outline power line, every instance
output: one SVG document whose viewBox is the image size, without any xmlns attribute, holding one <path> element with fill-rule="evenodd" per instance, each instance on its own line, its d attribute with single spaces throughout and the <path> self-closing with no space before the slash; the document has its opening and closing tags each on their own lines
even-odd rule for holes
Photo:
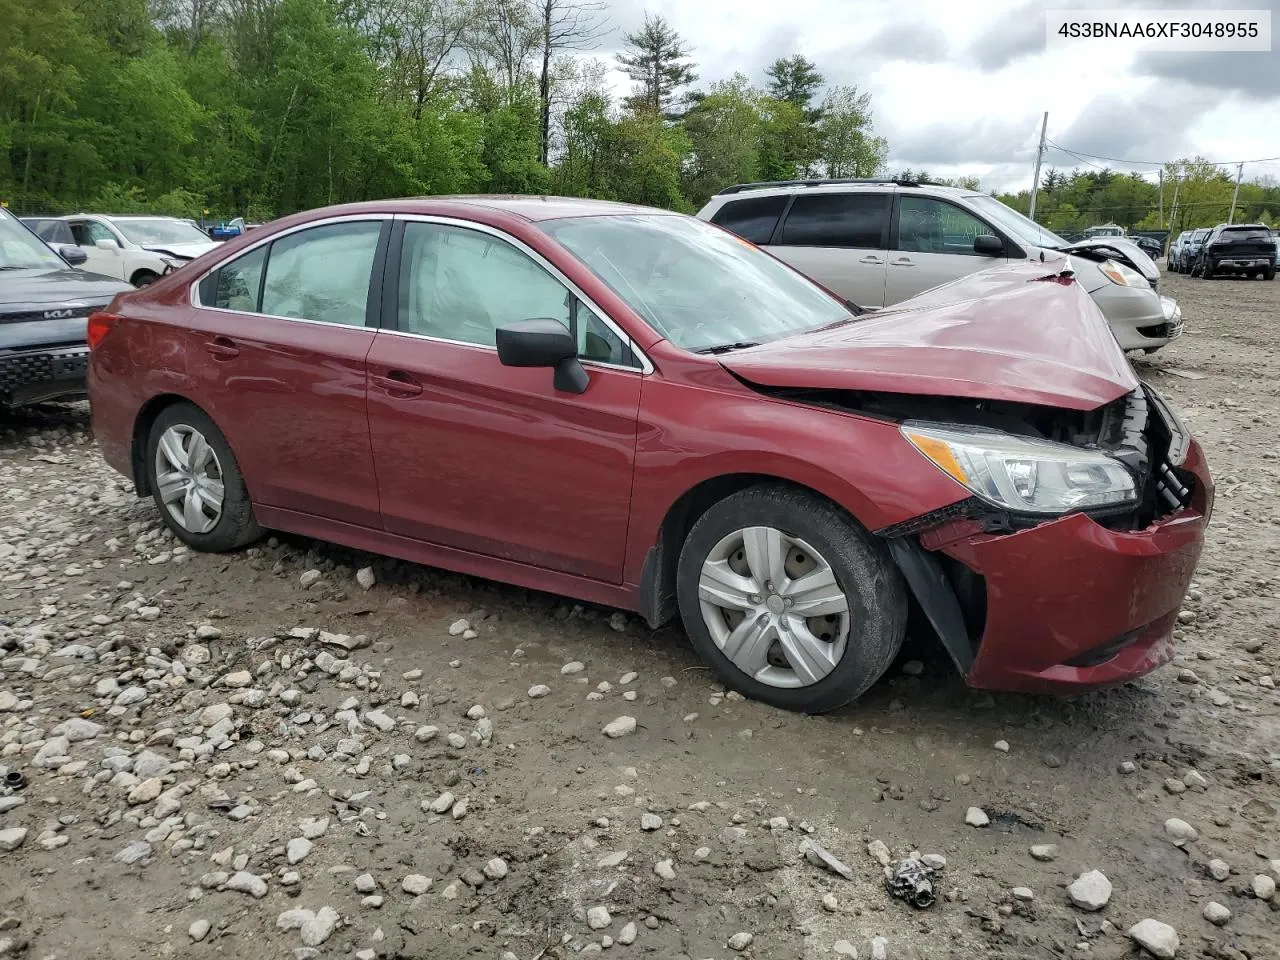
<svg viewBox="0 0 1280 960">
<path fill-rule="evenodd" d="M 1087 158 L 1116 163 L 1162 167 L 1169 163 L 1177 163 L 1182 161 L 1154 161 L 1136 160 L 1095 155 L 1066 148 L 1052 140 L 1047 140 L 1048 143 L 1057 149 L 1083 160 Z M 1233 166 L 1241 163 L 1248 164 L 1276 161 L 1280 160 L 1280 156 L 1272 157 L 1240 160 L 1218 161 L 1203 161 L 1216 166 Z"/>
</svg>

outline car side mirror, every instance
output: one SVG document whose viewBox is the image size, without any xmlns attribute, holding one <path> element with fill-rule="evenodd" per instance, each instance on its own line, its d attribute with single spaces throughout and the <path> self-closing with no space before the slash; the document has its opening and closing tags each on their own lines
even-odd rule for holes
<svg viewBox="0 0 1280 960">
<path fill-rule="evenodd" d="M 80 266 L 87 262 L 88 256 L 82 249 L 75 245 L 62 243 L 53 245 L 54 251 L 65 261 L 71 266 Z"/>
<path fill-rule="evenodd" d="M 496 331 L 496 343 L 499 359 L 503 365 L 515 367 L 554 367 L 554 385 L 557 390 L 579 394 L 585 392 L 589 384 L 589 376 L 578 359 L 577 343 L 568 329 L 561 321 L 547 317 L 518 321 L 498 327 Z"/>
<path fill-rule="evenodd" d="M 989 235 L 981 235 L 976 237 L 973 243 L 973 248 L 976 254 L 991 256 L 999 256 L 1005 253 L 1005 243 L 997 237 Z"/>
<path fill-rule="evenodd" d="M 115 251 L 118 247 L 117 243 L 114 240 L 103 238 L 95 241 L 94 246 L 100 249 Z"/>
</svg>

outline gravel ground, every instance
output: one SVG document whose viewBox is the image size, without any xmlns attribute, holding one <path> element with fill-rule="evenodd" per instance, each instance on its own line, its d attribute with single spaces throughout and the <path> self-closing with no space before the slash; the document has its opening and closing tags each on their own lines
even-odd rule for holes
<svg viewBox="0 0 1280 960">
<path fill-rule="evenodd" d="M 95 454 L 83 405 L 41 407 L 0 421 L 0 773 L 25 777 L 22 789 L 0 789 L 0 955 L 40 958 L 247 957 L 563 958 L 599 954 L 669 958 L 1140 957 L 1139 941 L 1157 957 L 1279 957 L 1280 717 L 1277 698 L 1277 454 L 1272 432 L 1280 410 L 1280 283 L 1167 278 L 1189 321 L 1185 338 L 1139 366 L 1183 411 L 1205 445 L 1220 488 L 1207 550 L 1182 618 L 1176 663 L 1134 685 L 1068 702 L 968 692 L 934 649 L 919 645 L 857 706 L 822 718 L 786 714 L 723 692 L 697 663 L 678 629 L 653 632 L 630 616 L 294 538 L 272 539 L 236 556 L 189 555 L 162 529 L 151 501 L 138 502 Z M 916 911 L 886 895 L 881 860 L 936 854 L 938 904 Z M 812 842 L 838 860 L 827 869 Z"/>
</svg>

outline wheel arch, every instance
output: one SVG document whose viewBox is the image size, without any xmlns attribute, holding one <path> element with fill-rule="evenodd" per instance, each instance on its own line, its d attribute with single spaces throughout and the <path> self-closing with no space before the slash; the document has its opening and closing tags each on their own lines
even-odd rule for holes
<svg viewBox="0 0 1280 960">
<path fill-rule="evenodd" d="M 847 514 L 848 509 L 820 490 L 789 478 L 774 474 L 747 472 L 721 474 L 703 479 L 682 493 L 668 508 L 659 526 L 657 540 L 646 553 L 641 571 L 638 602 L 639 612 L 650 626 L 656 629 L 678 615 L 676 587 L 679 556 L 685 540 L 696 521 L 715 504 L 735 493 L 754 486 L 773 485 L 788 487 L 831 503 Z M 849 514 L 851 522 L 858 523 L 857 518 Z"/>
<path fill-rule="evenodd" d="M 150 398 L 139 410 L 134 420 L 130 444 L 130 467 L 136 495 L 142 497 L 149 496 L 152 492 L 145 461 L 147 444 L 152 426 L 164 410 L 175 405 L 184 403 L 197 407 L 208 417 L 209 413 L 188 397 L 175 393 L 163 393 Z"/>
<path fill-rule="evenodd" d="M 136 287 L 138 284 L 138 279 L 144 275 L 148 275 L 156 279 L 160 279 L 161 273 L 149 266 L 144 265 L 136 268 L 131 272 L 128 278 L 128 282 Z"/>
</svg>

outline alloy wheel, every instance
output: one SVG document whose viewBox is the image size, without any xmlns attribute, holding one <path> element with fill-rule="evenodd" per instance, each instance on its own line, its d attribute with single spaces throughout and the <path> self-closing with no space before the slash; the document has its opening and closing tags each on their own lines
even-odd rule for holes
<svg viewBox="0 0 1280 960">
<path fill-rule="evenodd" d="M 204 534 L 214 529 L 221 518 L 224 504 L 224 490 L 222 469 L 216 453 L 201 432 L 188 424 L 173 424 L 160 435 L 155 454 L 155 479 L 160 498 L 173 520 L 189 533 Z"/>
<path fill-rule="evenodd" d="M 698 587 L 701 615 L 717 648 L 741 671 L 762 684 L 783 688 L 804 687 L 820 682 L 838 665 L 845 652 L 850 626 L 849 602 L 829 562 L 807 543 L 773 527 L 759 526 L 737 530 L 718 541 L 702 565 Z"/>
</svg>

